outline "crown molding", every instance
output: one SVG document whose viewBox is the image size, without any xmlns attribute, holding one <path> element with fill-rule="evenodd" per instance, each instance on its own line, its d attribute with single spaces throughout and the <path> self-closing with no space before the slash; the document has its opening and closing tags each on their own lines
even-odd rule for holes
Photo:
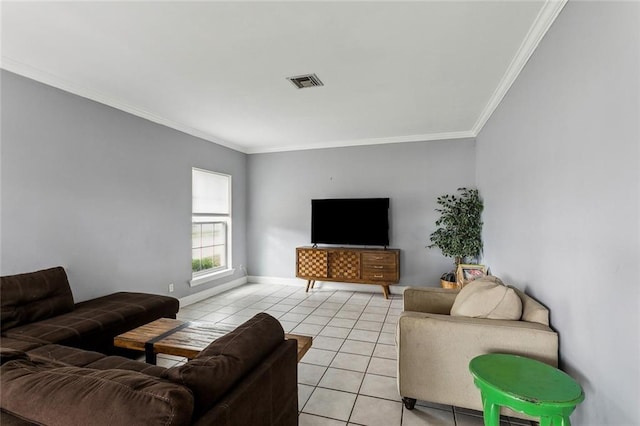
<svg viewBox="0 0 640 426">
<path fill-rule="evenodd" d="M 136 116 L 210 142 L 241 152 L 246 153 L 245 148 L 235 144 L 218 139 L 207 133 L 178 122 L 173 121 L 159 115 L 96 91 L 69 81 L 52 74 L 22 63 L 6 56 L 1 56 L 0 68 L 62 90 L 126 112 Z"/>
<path fill-rule="evenodd" d="M 500 83 L 492 94 L 492 96 L 477 120 L 471 132 L 476 138 L 502 100 L 516 79 L 524 68 L 529 59 L 553 23 L 568 1 L 569 0 L 547 0 L 541 9 L 519 49 L 506 71 Z"/>
<path fill-rule="evenodd" d="M 373 145 L 400 143 L 420 142 L 442 140 L 468 138 L 474 138 L 476 135 L 471 131 L 461 131 L 459 132 L 446 132 L 426 134 L 390 137 L 359 139 L 312 143 L 301 145 L 289 145 L 266 147 L 262 148 L 258 147 L 254 148 L 247 148 L 246 152 L 249 154 L 270 153 L 290 151 L 298 151 L 356 146 Z"/>
</svg>

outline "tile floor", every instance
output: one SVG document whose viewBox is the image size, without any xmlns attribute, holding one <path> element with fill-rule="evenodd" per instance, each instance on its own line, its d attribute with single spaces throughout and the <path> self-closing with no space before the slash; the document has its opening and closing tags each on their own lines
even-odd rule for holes
<svg viewBox="0 0 640 426">
<path fill-rule="evenodd" d="M 393 295 L 387 301 L 381 293 L 356 292 L 316 288 L 305 294 L 303 283 L 300 287 L 266 284 L 247 284 L 240 287 L 183 308 L 178 313 L 178 319 L 208 321 L 231 325 L 239 325 L 259 312 L 266 312 L 279 319 L 285 331 L 313 336 L 313 345 L 298 365 L 300 426 L 324 425 L 409 426 L 421 425 L 456 426 L 482 426 L 481 412 L 419 401 L 412 412 L 404 407 L 397 392 L 396 377 L 395 325 L 402 308 L 402 295 Z M 159 355 L 157 363 L 168 367 L 185 361 L 175 357 Z M 504 417 L 502 425 L 530 425 L 525 421 Z"/>
</svg>

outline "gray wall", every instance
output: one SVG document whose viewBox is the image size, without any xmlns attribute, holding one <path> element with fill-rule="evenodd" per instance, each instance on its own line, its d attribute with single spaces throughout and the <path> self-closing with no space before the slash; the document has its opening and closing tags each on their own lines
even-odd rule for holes
<svg viewBox="0 0 640 426">
<path fill-rule="evenodd" d="M 242 272 L 219 282 L 190 288 L 187 283 L 191 276 L 191 167 L 198 167 L 233 175 L 233 257 L 235 265 L 246 264 L 246 155 L 150 122 L 109 107 L 3 71 L 2 78 L 1 213 L 1 274 L 5 275 L 61 265 L 66 268 L 76 301 L 121 290 L 130 290 L 166 294 L 170 281 L 175 284 L 174 296 L 181 297 L 239 277 Z"/>
<path fill-rule="evenodd" d="M 248 161 L 249 179 L 248 258 L 250 275 L 272 277 L 295 278 L 295 247 L 310 244 L 311 198 L 386 197 L 391 198 L 390 219 L 390 247 L 401 249 L 401 285 L 439 286 L 439 276 L 453 267 L 452 259 L 444 258 L 438 249 L 426 249 L 429 234 L 434 230 L 436 199 L 440 194 L 455 192 L 458 187 L 475 185 L 475 143 L 472 139 L 352 147 L 250 155 Z"/>
<path fill-rule="evenodd" d="M 534 295 L 550 307 L 552 325 L 560 334 L 561 365 L 583 385 L 587 398 L 573 416 L 574 423 L 581 425 L 637 425 L 640 418 L 639 403 L 640 361 L 639 225 L 640 179 L 639 173 L 640 61 L 640 3 L 569 2 L 548 33 L 504 100 L 477 139 L 477 174 L 479 187 L 485 198 L 485 257 L 493 272 Z"/>
</svg>

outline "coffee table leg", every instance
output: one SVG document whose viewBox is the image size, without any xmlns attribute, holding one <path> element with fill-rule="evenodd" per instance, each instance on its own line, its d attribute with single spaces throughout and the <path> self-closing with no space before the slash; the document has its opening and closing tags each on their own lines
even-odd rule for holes
<svg viewBox="0 0 640 426">
<path fill-rule="evenodd" d="M 153 347 L 153 343 L 146 343 L 145 346 L 145 361 L 147 364 L 156 365 L 157 361 L 157 356 L 155 352 Z"/>
</svg>

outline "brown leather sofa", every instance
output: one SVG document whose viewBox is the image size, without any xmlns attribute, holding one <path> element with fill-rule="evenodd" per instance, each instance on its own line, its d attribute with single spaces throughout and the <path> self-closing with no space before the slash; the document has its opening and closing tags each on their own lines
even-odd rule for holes
<svg viewBox="0 0 640 426">
<path fill-rule="evenodd" d="M 24 326 L 44 321 L 42 311 L 64 316 L 76 310 L 61 312 L 55 303 L 48 308 L 43 303 L 36 309 L 24 309 L 18 315 L 8 303 L 9 312 L 4 312 L 6 300 L 2 300 L 2 321 L 19 323 L 3 331 L 0 352 L 0 425 L 11 425 L 109 426 L 118 425 L 297 425 L 297 353 L 295 340 L 284 340 L 284 332 L 279 322 L 268 314 L 260 313 L 233 331 L 213 342 L 194 359 L 183 365 L 168 369 L 125 358 L 65 345 L 71 343 L 83 346 L 106 340 L 99 336 L 101 327 L 110 336 L 123 327 L 120 323 L 102 326 L 95 330 L 85 323 L 90 317 L 85 314 L 56 321 L 50 326 L 43 324 L 20 330 Z M 47 343 L 46 338 L 60 338 L 59 342 Z M 73 333 L 64 333 L 64 327 L 72 327 Z M 85 330 L 91 338 L 85 341 L 82 335 Z M 118 304 L 121 296 L 109 301 Z M 94 307 L 90 310 L 98 315 L 100 310 Z M 3 295 L 6 280 L 2 277 Z M 22 322 L 25 318 L 37 321 Z"/>
<path fill-rule="evenodd" d="M 142 293 L 120 292 L 75 304 L 66 273 L 61 266 L 29 273 L 0 277 L 0 317 L 2 336 L 2 346 L 6 346 L 10 343 L 23 342 L 26 348 L 52 343 L 109 353 L 113 348 L 113 338 L 119 334 L 162 317 L 175 318 L 179 308 L 179 301 L 171 297 Z"/>
</svg>

